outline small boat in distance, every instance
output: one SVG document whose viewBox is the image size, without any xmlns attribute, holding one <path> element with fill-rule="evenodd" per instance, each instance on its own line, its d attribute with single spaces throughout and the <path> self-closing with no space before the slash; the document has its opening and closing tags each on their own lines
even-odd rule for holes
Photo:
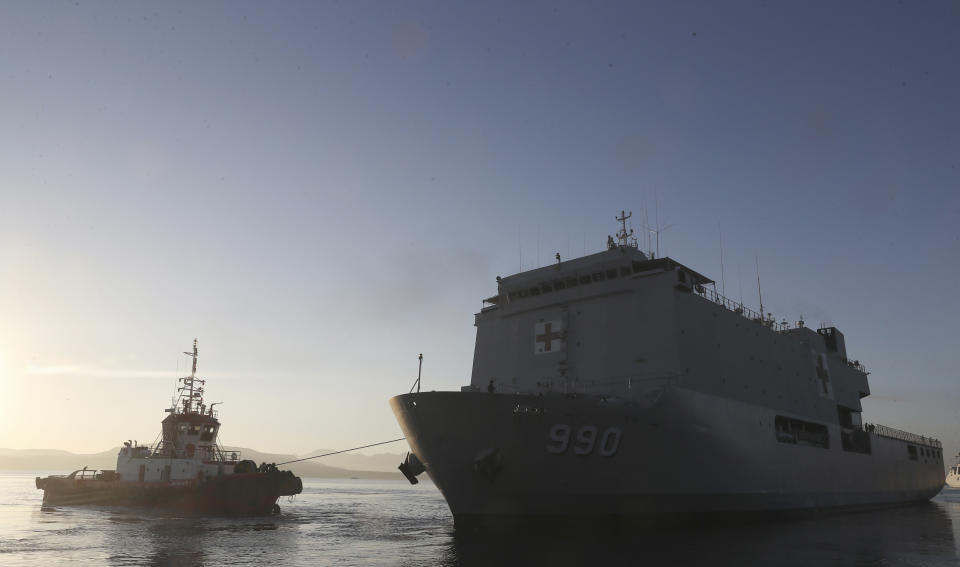
<svg viewBox="0 0 960 567">
<path fill-rule="evenodd" d="M 127 441 L 118 453 L 116 470 L 89 470 L 85 467 L 65 476 L 36 477 L 36 487 L 44 492 L 43 503 L 53 505 L 81 505 L 132 506 L 174 510 L 196 515 L 263 515 L 279 513 L 278 497 L 300 494 L 303 482 L 291 472 L 278 470 L 275 464 L 241 460 L 239 451 L 224 451 L 216 440 L 220 425 L 214 403 L 207 406 L 203 399 L 205 381 L 196 377 L 198 350 L 195 338 L 192 352 L 183 353 L 193 357 L 192 375 L 179 379 L 178 398 L 162 423 L 162 439 L 154 448 Z"/>
</svg>

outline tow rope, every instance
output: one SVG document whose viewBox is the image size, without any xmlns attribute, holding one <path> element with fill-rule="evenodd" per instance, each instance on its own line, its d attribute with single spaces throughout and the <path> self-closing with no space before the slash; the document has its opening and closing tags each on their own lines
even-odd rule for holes
<svg viewBox="0 0 960 567">
<path fill-rule="evenodd" d="M 337 451 L 323 454 L 299 459 L 289 461 L 281 463 L 277 463 L 278 466 L 323 457 L 371 447 L 392 443 L 405 440 L 407 438 L 403 437 L 398 439 L 391 440 L 353 448 Z"/>
</svg>

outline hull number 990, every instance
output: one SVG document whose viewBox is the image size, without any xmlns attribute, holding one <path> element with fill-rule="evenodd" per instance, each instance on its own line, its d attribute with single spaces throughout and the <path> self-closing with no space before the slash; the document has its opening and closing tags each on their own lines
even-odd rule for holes
<svg viewBox="0 0 960 567">
<path fill-rule="evenodd" d="M 598 427 L 592 425 L 582 426 L 573 435 L 573 429 L 567 424 L 554 424 L 549 431 L 549 441 L 547 445 L 547 453 L 558 454 L 564 454 L 572 444 L 574 454 L 581 455 L 588 455 L 594 452 L 603 457 L 611 457 L 617 453 L 621 437 L 621 430 L 617 427 L 606 428 L 600 435 Z"/>
</svg>

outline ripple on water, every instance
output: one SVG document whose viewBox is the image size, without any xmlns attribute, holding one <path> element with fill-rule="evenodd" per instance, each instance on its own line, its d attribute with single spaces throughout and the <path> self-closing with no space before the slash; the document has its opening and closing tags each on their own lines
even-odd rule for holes
<svg viewBox="0 0 960 567">
<path fill-rule="evenodd" d="M 5 501 L 0 511 L 0 565 L 64 564 L 80 567 L 90 565 L 282 565 L 286 566 L 327 565 L 438 565 L 446 567 L 477 565 L 594 565 L 643 563 L 653 565 L 736 563 L 740 565 L 842 565 L 925 566 L 956 565 L 960 526 L 960 491 L 946 490 L 931 504 L 865 513 L 839 515 L 799 521 L 680 530 L 641 531 L 624 534 L 553 532 L 475 533 L 455 530 L 445 502 L 434 486 L 355 480 L 336 481 L 305 479 L 305 492 L 294 499 L 281 501 L 282 514 L 267 518 L 188 518 L 162 511 L 131 509 L 45 507 L 36 496 L 32 475 L 0 475 L 0 491 Z"/>
</svg>

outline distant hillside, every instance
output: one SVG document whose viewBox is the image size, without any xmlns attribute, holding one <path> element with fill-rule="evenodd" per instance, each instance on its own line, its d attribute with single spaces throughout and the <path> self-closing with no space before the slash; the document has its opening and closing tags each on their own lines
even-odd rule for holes
<svg viewBox="0 0 960 567">
<path fill-rule="evenodd" d="M 399 453 L 382 453 L 374 455 L 367 455 L 356 453 L 342 453 L 323 457 L 317 460 L 329 466 L 353 470 L 395 472 L 402 461 L 403 456 Z M 307 457 L 335 452 L 337 449 L 318 449 L 302 456 Z"/>
<path fill-rule="evenodd" d="M 33 471 L 61 471 L 65 474 L 84 467 L 111 470 L 116 466 L 118 447 L 103 452 L 91 454 L 77 454 L 59 450 L 16 450 L 0 448 L 0 470 Z M 282 466 L 292 471 L 299 476 L 315 478 L 404 479 L 396 468 L 400 461 L 400 455 L 391 455 L 392 468 L 383 468 L 370 470 L 354 469 L 323 464 L 329 457 Z M 263 453 L 252 449 L 240 448 L 228 448 L 227 452 L 235 450 L 240 453 L 240 458 L 252 460 L 258 463 L 265 462 L 277 463 L 303 458 L 293 455 Z M 385 454 L 371 457 L 355 455 L 361 459 L 348 461 L 360 465 L 364 463 L 379 466 L 387 461 Z M 305 455 L 322 454 L 328 450 Z M 364 457 L 371 459 L 365 462 Z"/>
<path fill-rule="evenodd" d="M 0 449 L 0 470 L 11 470 L 24 471 L 28 470 L 45 471 L 58 471 L 62 470 L 66 473 L 85 467 L 100 469 L 113 469 L 116 464 L 116 458 L 119 448 L 93 454 L 76 454 L 60 450 L 22 450 Z"/>
<path fill-rule="evenodd" d="M 62 450 L 42 449 L 37 449 L 19 450 L 0 448 L 0 456 L 13 455 L 50 455 L 55 454 L 70 455 L 67 451 Z"/>
</svg>

